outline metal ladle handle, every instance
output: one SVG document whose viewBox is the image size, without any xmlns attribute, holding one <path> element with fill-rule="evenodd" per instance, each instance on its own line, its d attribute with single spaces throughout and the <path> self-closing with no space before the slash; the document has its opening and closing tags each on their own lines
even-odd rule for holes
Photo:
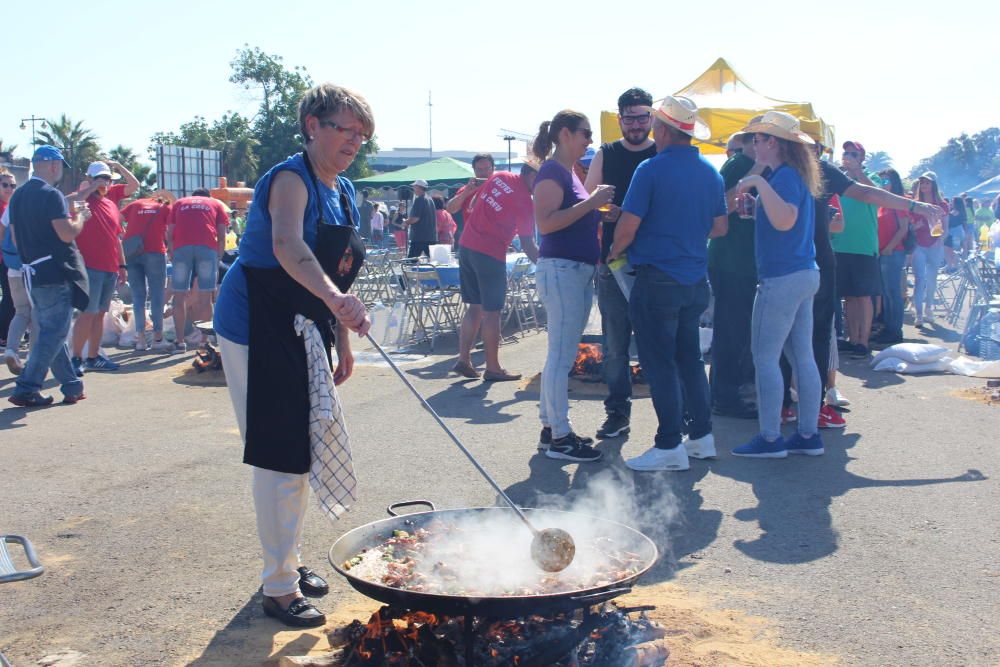
<svg viewBox="0 0 1000 667">
<path fill-rule="evenodd" d="M 455 435 L 430 405 L 411 383 L 405 375 L 379 344 L 374 340 L 370 334 L 365 334 L 368 340 L 387 362 L 390 367 L 403 382 L 406 386 L 418 399 L 426 410 L 430 413 L 440 426 L 480 473 L 516 513 L 536 537 L 539 532 L 531 523 L 520 508 L 516 506 L 513 502 L 491 476 L 480 464 L 474 456 Z"/>
</svg>

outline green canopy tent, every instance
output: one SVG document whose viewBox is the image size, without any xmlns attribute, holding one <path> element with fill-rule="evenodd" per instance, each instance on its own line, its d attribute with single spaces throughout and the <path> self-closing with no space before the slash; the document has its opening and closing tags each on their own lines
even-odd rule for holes
<svg viewBox="0 0 1000 667">
<path fill-rule="evenodd" d="M 421 179 L 426 181 L 431 188 L 459 185 L 464 184 L 475 175 L 471 165 L 449 157 L 442 157 L 420 164 L 395 171 L 355 180 L 355 186 L 363 187 L 397 188 L 401 186 L 408 186 L 415 181 Z"/>
</svg>

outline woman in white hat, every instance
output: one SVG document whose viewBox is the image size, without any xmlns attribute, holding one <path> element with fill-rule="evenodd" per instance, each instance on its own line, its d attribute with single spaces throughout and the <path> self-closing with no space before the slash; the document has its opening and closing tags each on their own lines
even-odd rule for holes
<svg viewBox="0 0 1000 667">
<path fill-rule="evenodd" d="M 752 315 L 751 343 L 756 372 L 760 433 L 747 443 L 734 449 L 733 455 L 763 458 L 784 458 L 789 452 L 819 456 L 824 450 L 817 428 L 821 399 L 821 384 L 812 349 L 813 299 L 820 282 L 814 239 L 814 200 L 822 191 L 820 169 L 808 135 L 800 131 L 798 119 L 784 112 L 768 111 L 760 121 L 745 127 L 744 132 L 752 133 L 757 162 L 772 169 L 767 179 L 757 174 L 740 180 L 738 190 L 743 195 L 753 188 L 757 190 L 755 225 L 756 258 L 759 284 Z M 799 413 L 797 433 L 786 440 L 780 433 L 783 382 L 779 364 L 784 349 L 798 378 Z"/>
</svg>

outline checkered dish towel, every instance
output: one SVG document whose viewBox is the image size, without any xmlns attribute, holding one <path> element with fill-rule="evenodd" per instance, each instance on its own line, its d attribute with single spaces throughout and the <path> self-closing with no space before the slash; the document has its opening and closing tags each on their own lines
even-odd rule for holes
<svg viewBox="0 0 1000 667">
<path fill-rule="evenodd" d="M 350 447 L 349 437 L 329 361 L 322 337 L 315 323 L 297 313 L 294 324 L 297 333 L 304 338 L 309 376 L 311 464 L 310 469 L 310 484 L 325 515 L 332 520 L 337 519 L 349 509 L 351 502 L 358 500 L 355 494 L 357 485 Z"/>
</svg>

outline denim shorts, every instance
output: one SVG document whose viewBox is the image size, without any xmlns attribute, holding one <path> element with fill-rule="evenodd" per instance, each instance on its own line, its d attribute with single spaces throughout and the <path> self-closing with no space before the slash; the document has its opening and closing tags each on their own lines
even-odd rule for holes
<svg viewBox="0 0 1000 667">
<path fill-rule="evenodd" d="M 109 310 L 110 302 L 115 291 L 118 275 L 117 273 L 86 268 L 89 285 L 89 302 L 84 312 L 92 314 Z"/>
<path fill-rule="evenodd" d="M 172 275 L 171 279 L 172 289 L 177 292 L 186 292 L 192 289 L 192 277 L 196 276 L 198 280 L 198 291 L 209 292 L 216 290 L 217 282 L 219 257 L 216 251 L 205 246 L 191 245 L 174 249 L 172 264 Z"/>
</svg>

